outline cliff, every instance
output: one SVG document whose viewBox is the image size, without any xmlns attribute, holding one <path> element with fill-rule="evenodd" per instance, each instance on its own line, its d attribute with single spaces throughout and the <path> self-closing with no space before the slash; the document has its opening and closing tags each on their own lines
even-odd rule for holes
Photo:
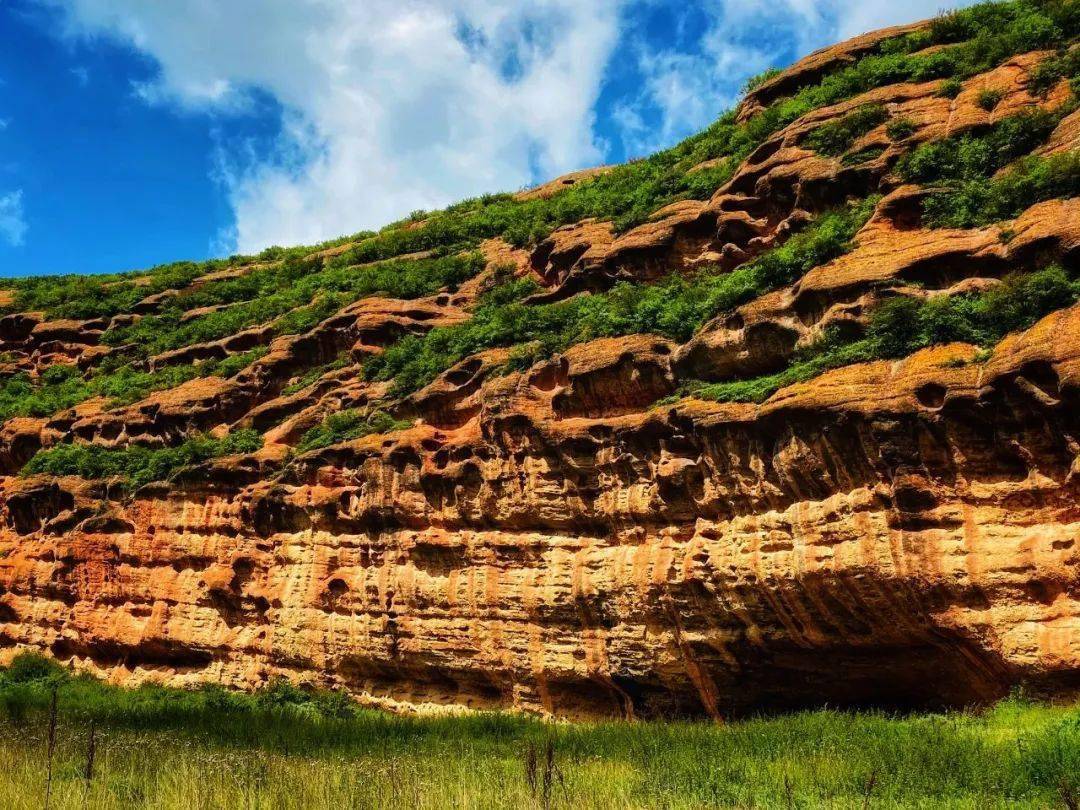
<svg viewBox="0 0 1080 810">
<path fill-rule="evenodd" d="M 278 676 L 346 689 L 362 701 L 391 708 L 512 708 L 570 717 L 726 716 L 756 709 L 817 705 L 956 706 L 999 698 L 1017 685 L 1048 696 L 1074 696 L 1080 684 L 1080 131 L 1076 2 L 993 5 L 863 37 L 812 55 L 749 91 L 739 108 L 701 135 L 644 162 L 574 174 L 527 193 L 489 196 L 330 244 L 124 275 L 6 282 L 0 324 L 0 646 L 5 657 L 31 647 L 116 681 L 256 687 Z"/>
</svg>

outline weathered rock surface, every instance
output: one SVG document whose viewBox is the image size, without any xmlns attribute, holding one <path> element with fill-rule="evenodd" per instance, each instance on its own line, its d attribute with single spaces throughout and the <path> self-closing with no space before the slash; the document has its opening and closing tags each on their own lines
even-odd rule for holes
<svg viewBox="0 0 1080 810">
<path fill-rule="evenodd" d="M 1067 90 L 1032 97 L 1025 83 L 1043 54 L 1026 54 L 967 82 L 957 99 L 939 98 L 936 83 L 892 85 L 805 116 L 767 139 L 709 200 L 675 202 L 625 234 L 596 219 L 564 226 L 529 252 L 492 239 L 480 245 L 490 269 L 453 290 L 411 301 L 372 296 L 350 304 L 303 335 L 277 337 L 263 326 L 152 358 L 153 367 L 226 358 L 262 345 L 267 353 L 232 378 L 203 377 L 116 409 L 97 398 L 48 418 L 10 419 L 0 427 L 0 658 L 30 646 L 119 682 L 219 683 L 250 689 L 278 676 L 344 688 L 366 702 L 395 709 L 507 707 L 570 717 L 725 716 L 750 710 L 824 704 L 959 705 L 999 698 L 1017 685 L 1050 695 L 1080 694 L 1080 305 L 1055 313 L 984 355 L 965 343 L 937 346 L 902 360 L 851 365 L 779 391 L 761 405 L 669 400 L 685 379 L 723 380 L 772 373 L 834 326 L 859 336 L 875 303 L 889 296 L 927 297 L 991 287 L 1012 270 L 1080 262 L 1080 205 L 1076 199 L 1041 202 L 1011 222 L 971 231 L 929 230 L 917 218 L 920 189 L 901 185 L 892 166 L 910 145 L 975 130 L 1026 107 L 1058 105 Z M 466 322 L 498 272 L 535 279 L 541 303 L 709 266 L 730 270 L 783 241 L 827 207 L 874 192 L 884 195 L 851 252 L 710 322 L 683 346 L 649 334 L 594 340 L 512 373 L 508 348 L 474 353 L 396 405 L 403 428 L 295 455 L 298 438 L 330 413 L 384 401 L 391 385 L 363 379 L 359 365 L 405 336 Z M 104 481 L 15 474 L 39 448 L 72 439 L 107 446 L 172 444 L 194 430 L 218 432 L 252 426 L 266 437 L 259 453 L 215 460 L 127 496 Z M 38 374 L 55 363 L 93 363 L 112 350 L 99 344 L 105 321 L 51 321 L 29 312 L 0 318 L 0 349 L 10 355 L 0 374 Z M 808 132 L 871 101 L 917 125 L 903 148 L 875 128 L 852 148 L 883 147 L 874 159 L 854 167 L 804 148 Z M 876 47 L 891 30 L 818 52 L 749 95 L 742 118 Z M 1076 113 L 1063 120 L 1043 151 L 1076 149 Z M 567 176 L 518 197 L 543 198 L 596 175 L 597 170 Z M 177 290 L 144 298 L 129 320 L 158 310 Z M 993 112 L 978 106 L 977 91 L 990 85 L 1005 92 Z M 260 265 L 222 271 L 235 278 Z"/>
</svg>

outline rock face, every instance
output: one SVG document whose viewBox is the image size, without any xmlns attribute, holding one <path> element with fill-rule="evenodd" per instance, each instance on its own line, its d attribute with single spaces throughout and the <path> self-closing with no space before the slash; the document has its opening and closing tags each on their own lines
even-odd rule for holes
<svg viewBox="0 0 1080 810">
<path fill-rule="evenodd" d="M 782 389 L 761 404 L 708 402 L 676 395 L 682 381 L 745 378 L 776 371 L 833 326 L 861 329 L 876 302 L 900 295 L 922 299 L 992 287 L 1009 271 L 1055 262 L 1074 270 L 1080 256 L 1080 199 L 1041 202 L 1010 223 L 966 231 L 924 228 L 910 213 L 922 190 L 903 185 L 891 171 L 898 155 L 915 144 L 979 129 L 1020 109 L 1062 103 L 1065 85 L 1040 98 L 1026 91 L 1027 76 L 1043 55 L 1026 53 L 969 82 L 954 100 L 936 95 L 937 83 L 891 85 L 807 115 L 770 137 L 709 200 L 677 202 L 622 235 L 595 219 L 561 228 L 529 251 L 493 239 L 481 246 L 491 265 L 539 282 L 541 303 L 708 266 L 730 271 L 796 233 L 810 216 L 858 191 L 884 194 L 850 252 L 782 288 L 716 317 L 684 345 L 653 335 L 601 338 L 507 374 L 505 347 L 475 353 L 393 407 L 410 426 L 296 454 L 298 438 L 329 413 L 386 399 L 389 384 L 365 380 L 358 365 L 403 337 L 468 321 L 493 278 L 490 270 L 452 291 L 414 300 L 363 297 L 302 335 L 279 336 L 261 327 L 152 358 L 156 366 L 233 356 L 260 344 L 269 350 L 234 378 L 199 378 L 121 408 L 93 399 L 49 417 L 9 419 L 0 434 L 0 645 L 5 656 L 33 647 L 119 682 L 220 683 L 253 689 L 276 677 L 341 687 L 365 702 L 394 709 L 513 708 L 568 717 L 728 716 L 754 710 L 815 705 L 959 706 L 999 698 L 1018 685 L 1053 696 L 1080 692 L 1080 304 L 1064 308 L 999 343 L 987 357 L 967 343 L 934 346 L 901 360 L 858 363 Z M 267 442 L 256 454 L 221 458 L 126 495 L 108 481 L 16 474 L 38 449 L 74 439 L 107 447 L 171 445 L 191 430 L 220 431 L 254 426 Z M 100 344 L 104 321 L 50 321 L 33 312 L 0 318 L 0 340 L 15 372 L 93 363 L 113 350 Z M 885 147 L 870 163 L 851 166 L 799 146 L 809 131 L 871 101 L 915 121 L 904 148 L 872 130 L 854 148 Z M 741 119 L 873 49 L 892 30 L 815 54 L 747 97 Z M 1047 141 L 1048 153 L 1076 148 L 1075 113 Z M 518 197 L 543 200 L 596 175 L 584 172 Z M 159 293 L 140 302 L 126 323 L 159 310 L 172 296 Z M 992 113 L 975 101 L 984 86 L 1007 88 Z M 337 366 L 298 383 L 304 372 L 336 358 Z"/>
</svg>

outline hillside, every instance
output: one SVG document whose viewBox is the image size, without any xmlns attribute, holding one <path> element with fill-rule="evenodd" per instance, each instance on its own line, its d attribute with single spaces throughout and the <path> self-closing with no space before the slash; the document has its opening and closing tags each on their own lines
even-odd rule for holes
<svg viewBox="0 0 1080 810">
<path fill-rule="evenodd" d="M 576 173 L 525 193 L 490 195 L 327 244 L 119 275 L 0 281 L 0 658 L 31 647 L 121 683 L 263 685 L 278 677 L 346 689 L 364 703 L 391 708 L 511 708 L 569 717 L 719 716 L 805 705 L 957 706 L 1000 698 L 1019 685 L 1038 695 L 1076 695 L 1080 681 L 1080 1 L 1016 0 L 861 36 L 752 83 L 740 106 L 688 141 L 639 162 Z"/>
</svg>

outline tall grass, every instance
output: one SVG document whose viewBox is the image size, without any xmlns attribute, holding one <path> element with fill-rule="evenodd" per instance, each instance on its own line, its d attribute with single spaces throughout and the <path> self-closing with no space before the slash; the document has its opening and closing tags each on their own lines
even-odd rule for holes
<svg viewBox="0 0 1080 810">
<path fill-rule="evenodd" d="M 518 808 L 879 807 L 1038 808 L 1061 806 L 1080 776 L 1080 710 L 1010 700 L 986 712 L 901 716 L 821 710 L 723 725 L 683 722 L 558 724 L 506 714 L 405 718 L 358 708 L 327 693 L 310 694 L 281 685 L 245 696 L 212 687 L 191 691 L 146 687 L 127 692 L 90 679 L 48 676 L 27 680 L 0 679 L 0 807 L 41 808 L 46 788 L 50 695 L 56 686 L 59 706 L 51 788 L 53 808 L 299 808 L 322 807 L 438 808 Z M 86 766 L 92 727 L 96 752 L 89 779 Z"/>
</svg>

